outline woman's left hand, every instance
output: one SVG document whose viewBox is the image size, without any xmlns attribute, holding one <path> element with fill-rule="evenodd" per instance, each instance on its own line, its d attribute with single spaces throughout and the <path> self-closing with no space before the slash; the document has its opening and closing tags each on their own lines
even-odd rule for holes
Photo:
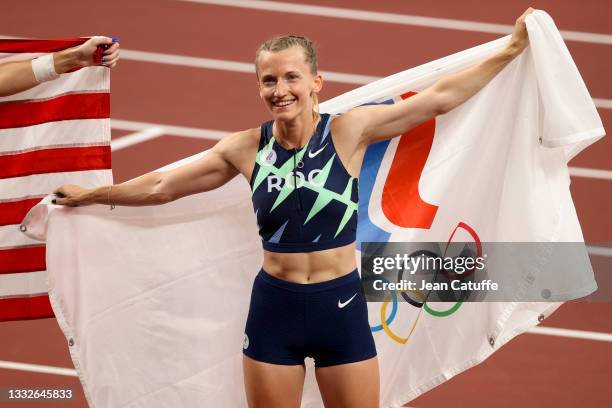
<svg viewBox="0 0 612 408">
<path fill-rule="evenodd" d="M 104 66 L 112 69 L 117 63 L 119 59 L 119 52 L 120 44 L 111 38 L 100 36 L 95 36 L 78 46 L 70 48 L 54 53 L 54 58 L 55 70 L 58 74 L 62 74 L 74 69 L 98 65 Z M 99 58 L 98 50 L 99 46 L 107 47 Z"/>
<path fill-rule="evenodd" d="M 119 58 L 119 50 L 120 44 L 109 37 L 95 36 L 79 46 L 74 48 L 74 54 L 78 65 L 82 67 L 100 65 L 112 68 L 116 65 Z M 96 60 L 96 54 L 98 46 L 106 46 L 108 47 L 104 52 L 100 61 Z"/>
<path fill-rule="evenodd" d="M 529 7 L 516 21 L 510 44 L 509 46 L 511 50 L 517 54 L 521 53 L 525 49 L 529 42 L 525 21 L 526 16 L 536 11 L 533 8 Z"/>
</svg>

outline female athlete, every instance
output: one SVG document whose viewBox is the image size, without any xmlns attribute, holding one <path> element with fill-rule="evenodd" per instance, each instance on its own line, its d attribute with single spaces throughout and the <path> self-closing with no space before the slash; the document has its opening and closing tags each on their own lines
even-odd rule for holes
<svg viewBox="0 0 612 408">
<path fill-rule="evenodd" d="M 317 96 L 324 82 L 317 70 L 317 59 L 311 41 L 301 36 L 276 37 L 263 44 L 256 53 L 256 73 L 261 97 L 273 118 L 259 127 L 235 133 L 222 139 L 198 161 L 167 172 L 154 172 L 125 183 L 91 189 L 66 184 L 55 191 L 57 204 L 77 206 L 99 203 L 134 206 L 163 204 L 188 195 L 215 189 L 240 174 L 250 182 L 254 208 L 264 251 L 264 264 L 254 282 L 243 347 L 243 373 L 249 407 L 299 407 L 305 375 L 304 357 L 314 357 L 316 378 L 326 407 L 371 408 L 379 405 L 379 373 L 375 347 L 367 317 L 367 306 L 362 293 L 355 261 L 355 246 L 357 199 L 357 178 L 368 145 L 402 134 L 423 122 L 458 106 L 476 93 L 526 47 L 528 40 L 524 20 L 531 7 L 517 20 L 510 43 L 505 49 L 477 66 L 447 77 L 407 100 L 391 105 L 357 107 L 338 117 L 317 113 Z"/>
</svg>

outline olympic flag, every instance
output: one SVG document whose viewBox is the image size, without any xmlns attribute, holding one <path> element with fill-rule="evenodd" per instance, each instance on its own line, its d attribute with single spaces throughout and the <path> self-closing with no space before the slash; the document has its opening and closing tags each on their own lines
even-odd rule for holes
<svg viewBox="0 0 612 408">
<path fill-rule="evenodd" d="M 31 239 L 20 232 L 20 222 L 30 209 L 57 186 L 69 182 L 92 186 L 112 182 L 110 154 L 110 116 L 109 70 L 102 67 L 94 67 L 63 75 L 57 80 L 41 84 L 27 91 L 6 97 L 0 97 L 0 321 L 52 317 L 53 313 L 47 296 L 45 252 L 45 242 Z M 0 40 L 0 63 L 28 60 L 45 54 L 81 44 L 86 38 L 62 40 Z"/>
<path fill-rule="evenodd" d="M 91 407 L 156 407 L 179 406 L 234 407 L 246 406 L 242 385 L 241 350 L 251 285 L 263 259 L 247 183 L 238 177 L 221 188 L 158 207 L 119 207 L 111 212 L 105 207 L 62 208 L 43 202 L 32 209 L 24 222 L 31 237 L 47 238 L 47 261 L 51 301 Z M 435 242 L 474 237 L 483 241 L 554 242 L 583 240 L 570 194 L 567 160 L 604 134 L 601 120 L 560 35 L 549 16 L 539 10 L 526 19 L 531 45 L 487 86 L 459 108 L 393 140 L 369 147 L 360 178 L 360 199 L 358 237 L 360 241 L 416 241 Z M 510 339 L 533 326 L 556 309 L 560 303 L 432 303 L 420 308 L 396 300 L 385 303 L 369 303 L 368 310 L 380 361 L 382 407 L 398 407 L 463 370 L 481 362 Z M 502 49 L 510 39 L 506 37 L 380 80 L 322 104 L 320 110 L 336 114 L 365 103 L 392 103 L 432 84 L 441 77 L 475 64 Z M 587 264 L 572 280 L 560 280 L 554 290 L 568 298 L 584 296 L 597 288 L 590 268 Z M 310 360 L 302 403 L 302 407 L 322 407 L 314 377 Z M 528 270 L 532 280 L 538 282 L 539 269 Z M 199 158 L 201 154 L 169 166 L 174 167 Z"/>
</svg>

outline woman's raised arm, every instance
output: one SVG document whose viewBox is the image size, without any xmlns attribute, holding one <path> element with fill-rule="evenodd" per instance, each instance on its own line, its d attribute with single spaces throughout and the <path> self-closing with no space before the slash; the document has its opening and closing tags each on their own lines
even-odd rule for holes
<svg viewBox="0 0 612 408">
<path fill-rule="evenodd" d="M 524 18 L 535 10 L 529 8 L 517 19 L 511 41 L 505 49 L 478 65 L 441 79 L 429 88 L 401 102 L 391 105 L 366 106 L 356 108 L 346 114 L 345 122 L 350 124 L 352 132 L 360 134 L 359 145 L 367 145 L 399 135 L 440 114 L 446 113 L 460 105 L 474 95 L 490 81 L 528 45 L 528 38 Z"/>
</svg>

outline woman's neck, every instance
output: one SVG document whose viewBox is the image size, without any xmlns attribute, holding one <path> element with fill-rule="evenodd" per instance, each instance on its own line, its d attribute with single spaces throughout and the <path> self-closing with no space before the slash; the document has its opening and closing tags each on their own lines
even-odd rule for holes
<svg viewBox="0 0 612 408">
<path fill-rule="evenodd" d="M 290 121 L 281 121 L 275 120 L 273 127 L 273 133 L 277 141 L 284 147 L 290 149 L 299 148 L 307 144 L 308 141 L 314 132 L 319 119 L 317 117 L 316 121 L 312 114 L 308 113 L 305 115 L 301 115 Z"/>
</svg>

